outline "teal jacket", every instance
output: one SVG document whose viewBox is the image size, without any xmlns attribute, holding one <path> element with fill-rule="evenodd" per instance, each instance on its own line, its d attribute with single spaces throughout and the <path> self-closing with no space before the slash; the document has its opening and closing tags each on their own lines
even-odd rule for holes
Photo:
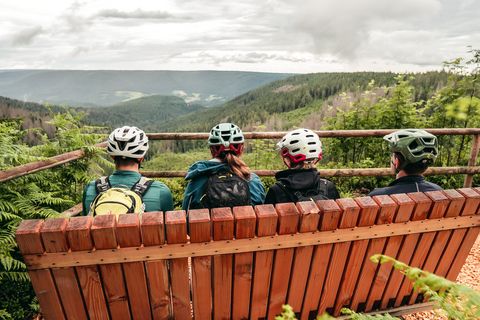
<svg viewBox="0 0 480 320">
<path fill-rule="evenodd" d="M 204 193 L 208 177 L 218 171 L 227 167 L 227 165 L 221 162 L 214 160 L 210 160 L 206 161 L 198 161 L 191 166 L 188 171 L 185 179 L 190 180 L 186 188 L 184 195 L 182 207 L 183 210 L 187 210 L 191 200 L 191 204 L 200 204 L 200 200 Z M 249 187 L 251 196 L 251 201 L 253 205 L 262 204 L 265 198 L 265 189 L 260 179 L 256 174 L 252 173 L 249 183 Z"/>
<path fill-rule="evenodd" d="M 164 184 L 158 181 L 154 181 L 143 197 L 143 201 L 145 205 L 145 212 L 158 211 L 166 211 L 173 210 L 173 201 L 170 189 Z M 113 172 L 113 174 L 109 176 L 109 180 L 112 186 L 122 185 L 131 188 L 141 177 L 140 173 L 132 171 L 117 170 Z M 91 181 L 84 189 L 83 198 L 83 215 L 87 215 L 91 205 L 97 194 L 95 185 L 95 181 Z"/>
</svg>

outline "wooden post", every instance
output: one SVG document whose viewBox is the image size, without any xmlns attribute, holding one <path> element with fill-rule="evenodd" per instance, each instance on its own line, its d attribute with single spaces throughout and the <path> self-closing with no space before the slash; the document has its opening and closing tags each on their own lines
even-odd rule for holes
<svg viewBox="0 0 480 320">
<path fill-rule="evenodd" d="M 480 147 L 480 134 L 474 134 L 472 140 L 472 145 L 470 157 L 468 162 L 468 166 L 475 166 L 477 162 L 477 158 L 479 153 Z M 463 188 L 467 188 L 472 186 L 473 176 L 473 174 L 467 174 L 465 177 L 464 184 Z"/>
</svg>

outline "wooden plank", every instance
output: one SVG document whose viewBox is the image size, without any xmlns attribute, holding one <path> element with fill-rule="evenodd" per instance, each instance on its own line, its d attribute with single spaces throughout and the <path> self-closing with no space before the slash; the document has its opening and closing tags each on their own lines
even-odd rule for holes
<svg viewBox="0 0 480 320">
<path fill-rule="evenodd" d="M 268 296 L 269 292 L 274 252 L 274 250 L 255 252 L 255 260 L 253 281 L 251 298 L 250 319 L 266 318 L 267 312 Z M 254 207 L 257 219 L 257 237 L 263 237 L 272 236 L 276 233 L 278 217 L 275 208 L 271 205 L 259 205 Z"/>
<path fill-rule="evenodd" d="M 152 319 L 152 315 L 151 311 L 147 286 L 145 270 L 143 262 L 126 262 L 122 264 L 128 295 L 132 318 L 135 319 Z M 132 247 L 137 247 L 141 245 L 141 236 L 139 222 L 139 216 L 136 214 L 122 214 L 118 216 L 118 220 L 116 228 L 117 240 L 118 244 L 121 248 Z"/>
<path fill-rule="evenodd" d="M 404 278 L 403 274 L 399 272 L 393 272 L 390 277 L 387 287 L 383 295 L 381 307 L 384 309 L 394 304 Z M 433 202 L 426 195 L 420 192 L 406 194 L 415 202 L 415 208 L 412 215 L 411 220 L 416 221 L 426 220 Z M 421 234 L 409 234 L 404 237 L 403 242 L 396 258 L 398 260 L 409 265 L 418 243 Z"/>
<path fill-rule="evenodd" d="M 174 244 L 150 247 L 135 247 L 101 250 L 93 250 L 80 252 L 32 254 L 22 256 L 30 270 L 35 270 L 39 269 L 99 264 L 122 263 L 126 261 L 149 261 L 163 259 L 172 259 L 247 252 L 301 247 L 315 245 L 337 243 L 367 239 L 414 234 L 444 230 L 468 228 L 480 226 L 480 216 L 464 216 L 466 217 L 433 219 L 425 223 L 425 221 L 413 221 L 388 225 L 376 225 L 369 227 L 359 227 L 351 229 L 338 229 L 331 232 L 319 231 L 308 233 L 297 233 L 293 235 L 278 235 L 274 237 L 258 237 L 251 239 L 224 240 L 201 243 Z"/>
<path fill-rule="evenodd" d="M 286 249 L 278 249 L 275 253 L 273 266 L 269 299 L 267 318 L 270 319 L 281 313 L 282 307 L 286 302 L 289 281 L 286 280 L 291 278 L 290 277 L 294 251 L 293 247 Z M 275 205 L 278 217 L 278 234 L 283 235 L 296 233 L 299 220 L 299 213 L 294 203 L 281 203 Z"/>
<path fill-rule="evenodd" d="M 222 256 L 214 255 L 213 260 L 214 269 L 213 274 L 213 319 L 231 319 L 231 314 L 232 282 L 233 254 L 220 255 Z M 233 239 L 234 233 L 234 218 L 230 208 L 215 208 L 211 210 L 211 217 L 213 225 L 213 238 L 215 241 L 222 240 L 229 240 Z"/>
<path fill-rule="evenodd" d="M 190 299 L 189 274 L 188 258 L 170 260 L 170 270 L 171 284 L 173 303 L 173 318 L 186 319 L 192 318 Z M 166 235 L 167 243 L 176 244 L 187 243 L 186 211 L 167 211 L 165 214 Z"/>
<path fill-rule="evenodd" d="M 351 244 L 351 242 L 342 242 L 334 245 L 328 271 L 320 301 L 318 308 L 318 314 L 322 314 L 326 311 L 332 314 L 340 283 L 345 267 Z M 360 210 L 360 208 L 353 199 L 338 199 L 337 202 L 342 212 L 341 219 L 339 225 L 340 229 L 352 228 L 356 226 Z"/>
<path fill-rule="evenodd" d="M 96 265 L 92 265 L 90 266 L 84 266 L 75 268 L 79 282 L 81 287 L 89 318 L 92 319 L 105 319 L 109 318 L 109 314 L 104 294 L 99 271 Z M 90 231 L 92 223 L 92 217 L 78 217 L 76 218 L 72 218 L 72 222 L 68 225 L 66 230 L 67 234 L 67 238 L 72 252 L 77 251 L 89 251 L 93 249 L 93 244 Z"/>
<path fill-rule="evenodd" d="M 290 287 L 287 300 L 295 313 L 300 314 L 304 296 L 312 258 L 313 254 L 314 246 L 309 246 L 307 247 L 302 247 L 296 248 L 294 257 L 290 283 Z M 298 202 L 296 205 L 300 215 L 299 230 L 300 233 L 312 232 L 317 230 L 319 223 L 320 216 L 318 206 L 312 201 L 308 201 L 304 202 Z"/>
<path fill-rule="evenodd" d="M 194 316 L 195 319 L 212 319 L 212 274 L 212 256 L 207 256 L 205 257 L 196 257 L 192 258 L 192 297 Z M 190 240 L 193 243 L 209 242 L 211 239 L 211 223 L 210 214 L 208 209 L 199 209 L 195 210 L 190 210 L 188 215 Z"/>
<path fill-rule="evenodd" d="M 341 308 L 349 306 L 354 292 L 355 286 L 358 281 L 358 290 L 365 290 L 365 287 L 369 287 L 370 283 L 366 282 L 363 277 L 359 279 L 360 271 L 363 264 L 372 264 L 368 257 L 364 257 L 369 244 L 369 240 L 359 240 L 352 243 L 350 251 L 343 275 L 336 301 L 334 307 L 334 315 L 336 316 L 340 315 Z M 357 204 L 360 208 L 359 216 L 357 224 L 358 227 L 366 227 L 371 226 L 375 223 L 379 209 L 379 207 L 375 201 L 370 197 L 360 197 L 354 199 Z"/>
<path fill-rule="evenodd" d="M 469 228 L 456 255 L 454 260 L 447 274 L 446 278 L 452 281 L 455 281 L 470 252 L 470 251 L 474 244 L 480 232 L 480 227 L 475 227 L 473 228 Z M 480 188 L 474 188 L 473 190 L 480 195 Z M 480 206 L 476 210 L 476 215 L 480 215 Z M 472 194 L 473 197 L 476 196 Z"/>
<path fill-rule="evenodd" d="M 154 319 L 167 319 L 171 317 L 171 311 L 170 288 L 169 284 L 167 263 L 166 260 L 154 260 L 152 261 L 146 261 L 145 264 L 150 300 L 151 311 Z M 165 242 L 165 238 L 164 217 L 163 212 L 145 212 L 141 218 L 142 242 L 145 247 L 163 245 Z"/>
<path fill-rule="evenodd" d="M 62 307 L 50 270 L 45 270 L 29 271 L 29 273 L 33 288 L 40 304 L 42 315 L 47 319 L 65 319 L 64 313 Z M 42 254 L 44 250 L 41 239 L 40 231 L 44 223 L 42 220 L 23 220 L 20 224 L 16 232 L 16 240 L 20 250 L 23 255 L 30 254 Z"/>
<path fill-rule="evenodd" d="M 233 288 L 232 313 L 232 319 L 248 319 L 250 303 L 250 296 L 252 281 L 253 260 L 254 254 L 253 252 L 234 254 Z M 255 237 L 256 220 L 256 216 L 252 206 L 241 206 L 239 207 L 234 207 L 232 210 L 234 216 L 235 230 L 235 239 L 246 239 Z"/>
<path fill-rule="evenodd" d="M 440 276 L 447 277 L 450 268 L 454 262 L 456 255 L 459 250 L 463 240 L 467 233 L 467 229 L 463 228 L 452 231 L 441 260 L 437 266 L 434 273 Z M 480 202 L 480 198 L 479 194 L 472 189 L 466 188 L 456 189 L 457 192 L 465 198 L 465 203 L 463 208 L 459 216 L 472 216 L 476 214 L 479 207 Z"/>
<path fill-rule="evenodd" d="M 110 313 L 112 319 L 121 319 L 131 317 L 126 287 L 124 281 L 124 279 L 121 263 L 115 263 L 113 264 L 99 265 L 104 290 Z M 107 249 L 117 249 L 116 229 L 116 215 L 102 215 L 96 217 L 91 227 L 91 234 L 96 250 Z M 71 218 L 71 229 L 82 228 L 87 220 L 78 220 Z"/>
<path fill-rule="evenodd" d="M 437 232 L 428 232 L 420 235 L 416 248 L 410 260 L 409 265 L 413 267 L 422 268 L 435 238 Z M 428 214 L 428 219 L 435 219 L 444 217 L 450 200 L 440 191 L 431 191 L 423 193 L 433 201 L 430 211 Z M 413 284 L 408 278 L 404 277 L 396 298 L 394 307 L 398 307 L 401 305 L 407 304 L 413 296 L 412 294 Z"/>
<path fill-rule="evenodd" d="M 333 244 L 324 244 L 315 246 L 304 298 L 301 315 L 301 320 L 308 319 L 312 313 L 316 314 L 320 298 L 330 259 Z M 321 231 L 331 231 L 337 229 L 340 219 L 342 211 L 338 205 L 334 200 L 321 200 L 316 202 L 319 209 L 319 213 L 320 221 L 318 229 Z"/>
<path fill-rule="evenodd" d="M 363 311 L 365 308 L 368 295 L 374 283 L 374 280 L 379 267 L 379 265 L 372 263 L 369 259 L 373 254 L 383 253 L 386 243 L 388 238 L 380 238 L 376 239 L 372 239 L 369 243 L 360 275 L 361 273 L 362 288 L 359 284 L 354 292 L 350 306 L 354 310 L 359 310 Z M 378 205 L 380 207 L 377 219 L 375 223 L 377 225 L 388 224 L 392 223 L 397 209 L 395 201 L 387 195 L 372 196 L 372 198 Z"/>
<path fill-rule="evenodd" d="M 53 275 L 58 292 L 65 314 L 68 319 L 87 319 L 87 316 L 80 288 L 77 279 L 74 268 L 70 267 L 71 268 L 54 268 L 51 270 Z M 46 252 L 68 252 L 69 248 L 66 236 L 66 228 L 69 220 L 62 218 L 51 218 L 45 220 L 41 230 L 41 236 L 44 246 Z"/>
<path fill-rule="evenodd" d="M 376 273 L 375 279 L 368 295 L 365 310 L 368 312 L 379 307 L 380 307 L 382 295 L 386 288 L 388 281 L 393 270 L 392 264 L 381 264 Z M 409 221 L 413 212 L 415 206 L 415 202 L 405 194 L 395 194 L 390 196 L 397 205 L 397 211 L 395 215 L 394 222 L 399 223 Z M 384 254 L 393 257 L 397 257 L 401 245 L 403 240 L 404 236 L 393 236 L 388 238 L 385 245 Z"/>
</svg>

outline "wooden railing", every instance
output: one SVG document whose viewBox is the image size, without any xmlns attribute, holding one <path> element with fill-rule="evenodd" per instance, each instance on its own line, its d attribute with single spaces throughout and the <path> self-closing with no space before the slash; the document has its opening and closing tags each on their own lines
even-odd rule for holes
<svg viewBox="0 0 480 320">
<path fill-rule="evenodd" d="M 425 129 L 429 132 L 438 136 L 443 135 L 473 135 L 473 141 L 468 166 L 442 167 L 432 167 L 426 173 L 427 175 L 458 174 L 465 174 L 464 187 L 471 187 L 472 183 L 473 175 L 480 173 L 480 166 L 476 166 L 478 154 L 480 149 L 480 128 L 445 128 L 441 129 Z M 77 150 L 71 152 L 52 157 L 47 159 L 19 166 L 6 170 L 0 172 L 0 182 L 4 182 L 33 173 L 59 166 L 82 158 L 87 154 L 82 150 Z M 321 174 L 326 177 L 341 176 L 341 177 L 364 176 L 385 176 L 392 175 L 390 168 L 359 168 L 357 169 L 325 169 L 321 170 Z M 398 129 L 381 129 L 379 130 L 347 130 L 325 131 L 315 131 L 321 138 L 364 137 L 379 137 L 388 134 Z M 208 133 L 150 133 L 148 135 L 151 140 L 206 140 L 208 137 Z M 279 139 L 287 132 L 246 132 L 244 134 L 246 139 Z M 148 177 L 185 177 L 186 171 L 150 171 L 141 173 Z M 273 176 L 276 170 L 256 170 L 254 172 L 261 176 Z M 105 146 L 104 142 L 96 145 L 100 147 Z"/>
</svg>

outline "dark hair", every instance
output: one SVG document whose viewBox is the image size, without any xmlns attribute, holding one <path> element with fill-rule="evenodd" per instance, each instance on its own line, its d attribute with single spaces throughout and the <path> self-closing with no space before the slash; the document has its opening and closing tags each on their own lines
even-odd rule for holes
<svg viewBox="0 0 480 320">
<path fill-rule="evenodd" d="M 124 157 L 119 156 L 115 156 L 113 159 L 116 166 L 130 166 L 134 164 L 140 164 L 139 159 Z"/>
<path fill-rule="evenodd" d="M 414 163 L 410 163 L 406 164 L 406 161 L 402 154 L 398 153 L 395 153 L 395 155 L 399 161 L 399 168 L 401 168 L 409 175 L 419 175 L 425 172 L 430 165 L 432 161 L 421 161 Z"/>
</svg>

